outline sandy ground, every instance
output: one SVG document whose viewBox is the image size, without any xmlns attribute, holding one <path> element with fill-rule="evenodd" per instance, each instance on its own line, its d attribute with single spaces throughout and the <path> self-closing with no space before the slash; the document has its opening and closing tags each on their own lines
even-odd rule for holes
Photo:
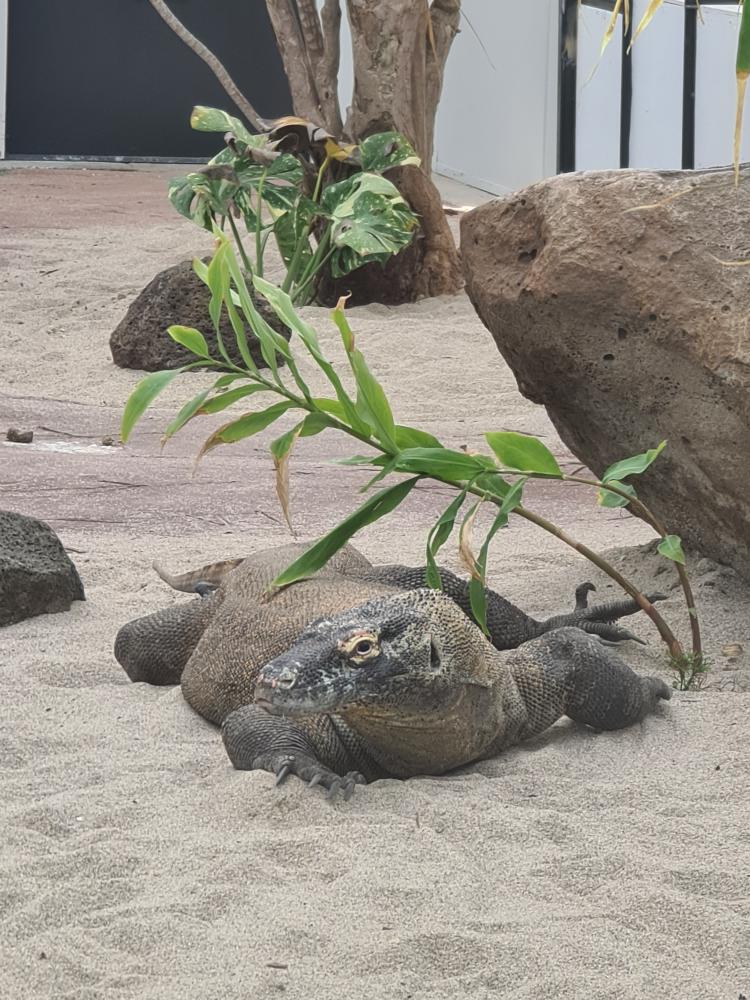
<svg viewBox="0 0 750 1000">
<path fill-rule="evenodd" d="M 715 662 L 710 691 L 677 695 L 664 713 L 627 732 L 600 735 L 564 722 L 530 744 L 450 777 L 377 782 L 337 805 L 293 779 L 277 790 L 269 774 L 233 772 L 215 730 L 190 711 L 178 691 L 130 684 L 111 654 L 116 629 L 127 620 L 181 599 L 153 577 L 153 557 L 179 570 L 289 539 L 276 504 L 266 436 L 211 454 L 193 477 L 192 458 L 210 423 L 178 438 L 160 455 L 159 432 L 179 403 L 205 383 L 205 375 L 174 384 L 125 449 L 101 446 L 102 436 L 116 434 L 122 405 L 139 376 L 112 366 L 107 337 L 134 295 L 159 269 L 206 249 L 201 234 L 173 214 L 164 199 L 165 171 L 37 170 L 0 173 L 0 425 L 35 429 L 34 446 L 0 444 L 0 505 L 45 519 L 58 531 L 80 570 L 88 598 L 64 615 L 44 616 L 4 629 L 0 635 L 3 705 L 0 882 L 0 997 L 38 1000 L 235 1000 L 262 997 L 462 1000 L 466 998 L 654 998 L 735 1000 L 750 993 L 750 793 L 745 674 L 720 651 L 731 642 L 750 648 L 746 590 L 729 571 L 692 560 L 708 647 Z M 525 401 L 467 300 L 462 297 L 395 309 L 370 307 L 352 311 L 351 321 L 402 422 L 417 422 L 452 446 L 480 444 L 482 430 L 510 428 L 540 433 L 561 459 L 572 463 L 542 410 Z M 492 559 L 492 584 L 531 614 L 546 616 L 570 607 L 575 584 L 594 575 L 571 551 L 522 524 L 500 535 Z M 676 624 L 684 619 L 667 573 L 639 549 L 650 532 L 625 514 L 598 510 L 584 492 L 560 495 L 550 486 L 534 491 L 530 504 L 628 568 L 644 587 L 669 590 L 664 613 Z M 293 460 L 292 505 L 300 537 L 314 537 L 352 508 L 363 474 L 328 463 L 352 451 L 345 442 L 326 435 L 301 443 Z M 397 515 L 366 530 L 357 544 L 376 561 L 421 562 L 426 529 L 448 499 L 443 490 L 424 488 Z M 650 651 L 626 650 L 633 662 L 663 670 L 662 654 L 647 622 L 636 624 Z M 335 333 L 324 311 L 308 310 L 327 349 L 336 350 Z M 599 579 L 601 600 L 615 592 Z"/>
</svg>

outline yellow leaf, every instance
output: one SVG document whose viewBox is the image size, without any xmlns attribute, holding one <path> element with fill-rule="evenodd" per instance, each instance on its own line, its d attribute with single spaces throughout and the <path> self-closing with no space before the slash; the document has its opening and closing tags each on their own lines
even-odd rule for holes
<svg viewBox="0 0 750 1000">
<path fill-rule="evenodd" d="M 296 532 L 291 520 L 289 504 L 289 462 L 293 446 L 297 439 L 301 428 L 301 424 L 293 437 L 292 443 L 284 455 L 280 458 L 273 456 L 276 477 L 275 481 L 277 496 L 285 519 L 292 535 L 296 538 Z"/>
<path fill-rule="evenodd" d="M 601 56 L 612 39 L 622 4 L 622 0 L 616 0 L 613 10 L 602 40 L 600 55 Z"/>
<path fill-rule="evenodd" d="M 482 576 L 475 557 L 472 550 L 472 533 L 475 516 L 480 505 L 483 501 L 480 499 L 473 506 L 463 522 L 459 534 L 459 553 L 461 560 L 473 579 L 483 582 Z"/>
<path fill-rule="evenodd" d="M 656 12 L 663 2 L 663 0 L 650 0 L 648 6 L 636 28 L 628 48 L 628 53 L 636 39 L 641 32 L 650 22 Z"/>
<path fill-rule="evenodd" d="M 330 138 L 327 138 L 324 145 L 326 155 L 331 159 L 345 161 L 351 158 L 352 154 L 357 148 L 355 144 L 344 145 L 340 145 Z"/>
</svg>

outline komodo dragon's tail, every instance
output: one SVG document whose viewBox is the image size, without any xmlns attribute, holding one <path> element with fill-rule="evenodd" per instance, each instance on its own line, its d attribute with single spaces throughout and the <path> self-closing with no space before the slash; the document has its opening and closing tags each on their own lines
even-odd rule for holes
<svg viewBox="0 0 750 1000">
<path fill-rule="evenodd" d="M 239 559 L 221 561 L 209 564 L 201 568 L 189 571 L 183 574 L 175 575 L 170 574 L 156 562 L 153 563 L 153 568 L 160 578 L 172 588 L 182 592 L 204 594 L 215 589 L 222 583 L 226 576 L 245 560 Z"/>
</svg>

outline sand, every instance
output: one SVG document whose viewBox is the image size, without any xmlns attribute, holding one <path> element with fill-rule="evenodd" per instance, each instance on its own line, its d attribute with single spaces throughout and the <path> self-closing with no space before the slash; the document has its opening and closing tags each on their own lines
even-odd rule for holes
<svg viewBox="0 0 750 1000">
<path fill-rule="evenodd" d="M 721 650 L 732 642 L 750 650 L 747 589 L 730 571 L 691 559 L 713 670 L 708 691 L 677 694 L 661 714 L 626 732 L 600 735 L 564 721 L 533 742 L 447 777 L 377 782 L 340 804 L 292 779 L 277 790 L 269 774 L 233 772 L 215 729 L 193 714 L 178 691 L 130 683 L 111 654 L 121 623 L 187 597 L 170 592 L 149 569 L 154 557 L 179 570 L 289 539 L 275 499 L 266 435 L 210 455 L 193 476 L 192 457 L 213 424 L 193 428 L 159 454 L 159 432 L 180 402 L 206 383 L 205 375 L 172 385 L 125 449 L 102 446 L 101 437 L 115 434 L 124 400 L 140 376 L 112 366 L 107 339 L 132 297 L 158 270 L 206 249 L 206 241 L 163 202 L 165 171 L 16 170 L 0 173 L 0 265 L 1 311 L 0 425 L 35 429 L 33 446 L 0 444 L 0 506 L 43 518 L 57 530 L 82 575 L 88 599 L 64 614 L 35 618 L 0 631 L 3 706 L 0 881 L 0 996 L 12 1000 L 241 1000 L 279 996 L 370 1000 L 496 998 L 654 998 L 735 1000 L 750 991 L 750 777 L 747 654 L 732 662 Z M 464 296 L 394 309 L 374 306 L 351 311 L 351 324 L 403 422 L 418 423 L 452 445 L 480 445 L 482 430 L 511 428 L 539 433 L 563 462 L 574 464 L 542 410 L 525 400 Z M 600 600 L 616 593 L 571 551 L 523 523 L 499 535 L 492 557 L 491 582 L 532 615 L 546 616 L 571 607 L 575 584 L 594 578 Z M 529 494 L 532 505 L 595 547 L 607 551 L 645 587 L 668 590 L 665 614 L 685 638 L 684 616 L 670 576 L 640 547 L 651 538 L 646 526 L 622 513 L 598 510 L 584 491 L 561 494 L 548 485 Z M 355 449 L 333 434 L 300 443 L 292 463 L 292 508 L 300 538 L 312 538 L 353 508 L 363 473 L 329 463 Z M 424 488 L 397 514 L 363 532 L 357 544 L 376 561 L 421 561 L 426 529 L 449 499 L 443 489 Z M 622 650 L 640 668 L 665 669 L 659 643 L 647 620 L 634 625 L 650 646 Z M 336 349 L 336 335 L 324 310 L 308 309 L 327 350 Z M 452 546 L 445 562 L 459 566 Z"/>
</svg>

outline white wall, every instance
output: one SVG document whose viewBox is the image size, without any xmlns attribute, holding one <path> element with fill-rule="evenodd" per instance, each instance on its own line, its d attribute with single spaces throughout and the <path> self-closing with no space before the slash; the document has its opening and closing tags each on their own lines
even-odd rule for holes
<svg viewBox="0 0 750 1000">
<path fill-rule="evenodd" d="M 619 165 L 620 153 L 620 91 L 622 53 L 621 18 L 607 47 L 601 55 L 602 40 L 611 16 L 608 11 L 581 5 L 578 18 L 576 120 L 576 166 L 578 170 L 601 169 Z"/>
<path fill-rule="evenodd" d="M 680 169 L 682 157 L 683 50 L 684 0 L 666 0 L 636 41 L 631 52 L 633 85 L 631 119 L 630 166 L 643 168 Z M 601 42 L 609 16 L 607 12 L 584 6 L 579 20 L 576 155 L 578 169 L 609 168 L 619 167 L 620 70 L 621 64 L 621 17 L 610 45 L 599 62 Z M 737 6 L 717 7 L 703 5 L 697 28 L 695 132 L 695 167 L 726 165 L 731 162 L 736 93 L 734 68 L 739 18 Z M 750 100 L 745 108 L 745 123 L 741 159 L 750 160 Z M 634 20 L 637 24 L 649 0 L 634 0 Z"/>
<path fill-rule="evenodd" d="M 453 44 L 446 67 L 443 93 L 436 122 L 434 170 L 497 195 L 509 192 L 556 172 L 557 152 L 558 0 L 463 0 L 460 33 Z"/>
</svg>

